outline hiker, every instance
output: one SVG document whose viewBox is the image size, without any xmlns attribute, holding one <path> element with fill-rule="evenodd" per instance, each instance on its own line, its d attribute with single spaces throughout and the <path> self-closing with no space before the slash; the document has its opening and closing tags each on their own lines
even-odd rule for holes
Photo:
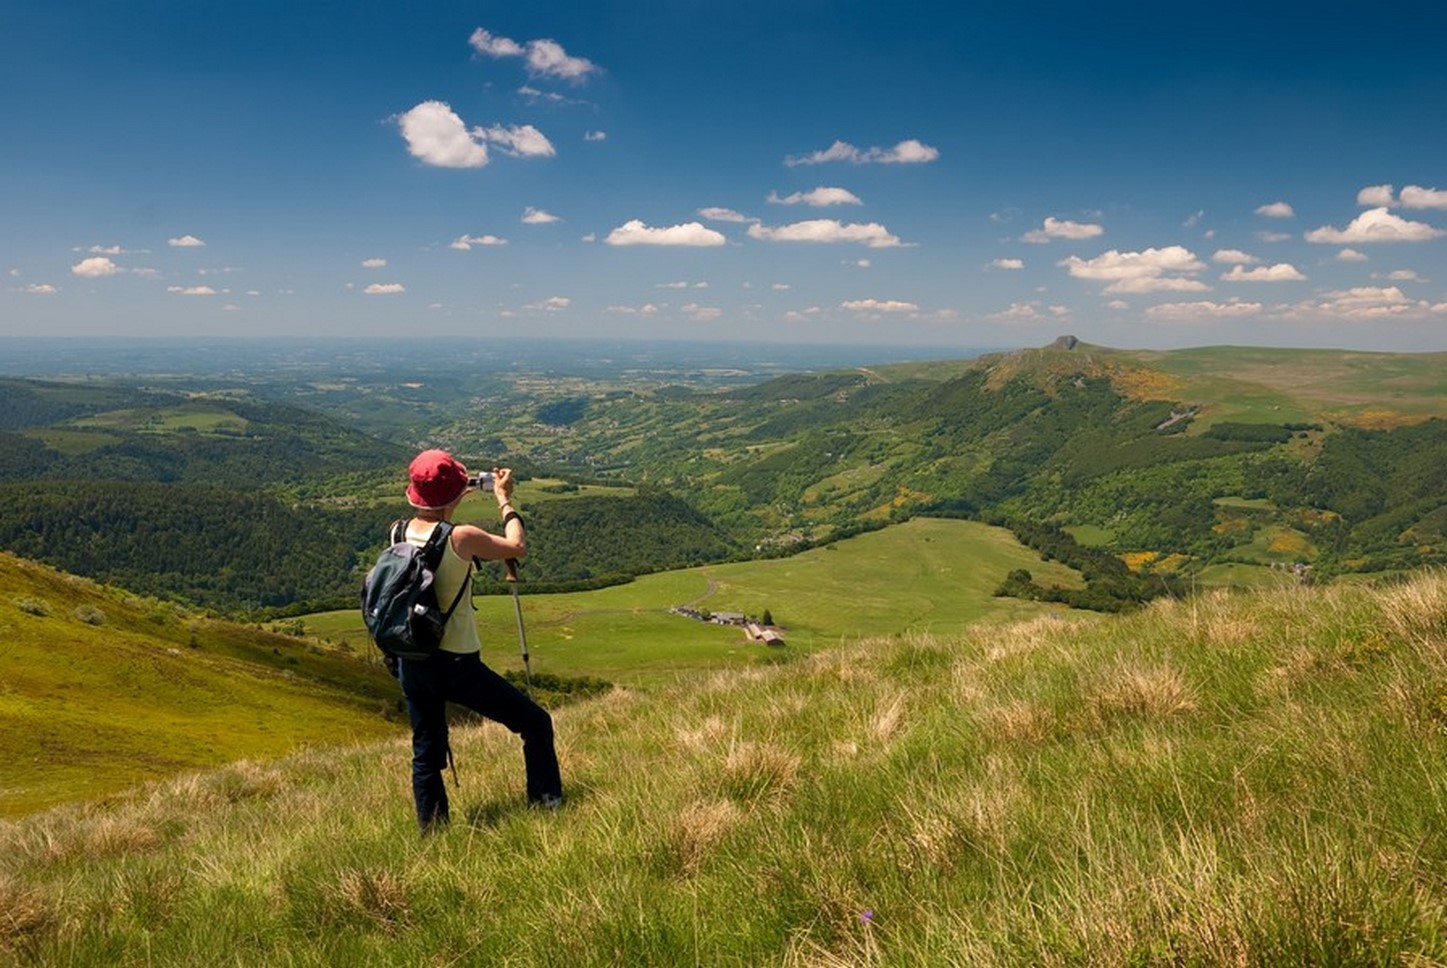
<svg viewBox="0 0 1447 968">
<path fill-rule="evenodd" d="M 457 607 L 447 621 L 439 651 L 427 659 L 400 659 L 398 673 L 413 730 L 413 787 L 419 825 L 424 834 L 449 821 L 449 807 L 443 774 L 450 756 L 446 703 L 455 703 L 502 724 L 522 738 L 526 775 L 526 795 L 530 804 L 552 809 L 562 805 L 562 791 L 550 713 L 480 660 L 480 643 L 471 596 L 466 594 L 464 607 Z M 510 502 L 515 483 L 509 468 L 496 468 L 492 488 L 502 517 L 504 536 L 498 536 L 473 525 L 455 525 L 437 571 L 437 598 L 445 604 L 461 595 L 462 583 L 471 581 L 471 563 L 522 557 L 526 551 L 524 523 Z M 466 467 L 445 451 L 433 449 L 421 452 L 410 464 L 406 497 L 417 513 L 406 525 L 406 542 L 422 547 L 439 521 L 450 521 L 461 500 L 471 491 Z"/>
</svg>

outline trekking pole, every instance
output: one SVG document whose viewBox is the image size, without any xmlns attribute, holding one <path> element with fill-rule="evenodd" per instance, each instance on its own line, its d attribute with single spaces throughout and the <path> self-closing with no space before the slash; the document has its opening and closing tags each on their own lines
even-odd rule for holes
<svg viewBox="0 0 1447 968">
<path fill-rule="evenodd" d="M 521 652 L 523 662 L 528 693 L 531 695 L 532 684 L 531 679 L 529 655 L 519 595 L 518 561 L 514 558 L 509 558 L 504 560 L 507 574 L 506 579 L 511 588 L 511 593 L 514 606 Z"/>
</svg>

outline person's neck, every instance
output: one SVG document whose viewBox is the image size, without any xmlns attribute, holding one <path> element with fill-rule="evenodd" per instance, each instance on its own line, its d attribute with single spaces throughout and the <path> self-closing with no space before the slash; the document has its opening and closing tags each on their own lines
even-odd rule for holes
<svg viewBox="0 0 1447 968">
<path fill-rule="evenodd" d="M 414 516 L 416 520 L 433 523 L 449 520 L 451 516 L 451 509 L 437 510 L 424 510 L 418 509 Z"/>
</svg>

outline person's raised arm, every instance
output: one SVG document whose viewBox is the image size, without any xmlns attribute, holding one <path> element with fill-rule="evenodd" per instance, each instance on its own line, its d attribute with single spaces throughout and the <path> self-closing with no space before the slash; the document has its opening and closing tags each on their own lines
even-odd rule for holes
<svg viewBox="0 0 1447 968">
<path fill-rule="evenodd" d="M 497 560 L 523 557 L 526 553 L 526 541 L 524 523 L 511 501 L 514 485 L 511 468 L 495 468 L 494 493 L 502 519 L 504 535 L 500 536 L 470 525 L 462 525 L 454 530 L 454 550 L 465 559 Z"/>
</svg>

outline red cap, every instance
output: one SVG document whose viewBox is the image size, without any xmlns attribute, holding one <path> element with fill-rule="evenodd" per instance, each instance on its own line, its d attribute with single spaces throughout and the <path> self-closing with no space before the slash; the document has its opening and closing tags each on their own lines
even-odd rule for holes
<svg viewBox="0 0 1447 968">
<path fill-rule="evenodd" d="M 406 495 L 413 507 L 430 510 L 443 508 L 460 498 L 467 488 L 467 471 L 464 465 L 445 451 L 437 448 L 421 452 L 412 462 L 409 468 L 410 483 Z"/>
</svg>

